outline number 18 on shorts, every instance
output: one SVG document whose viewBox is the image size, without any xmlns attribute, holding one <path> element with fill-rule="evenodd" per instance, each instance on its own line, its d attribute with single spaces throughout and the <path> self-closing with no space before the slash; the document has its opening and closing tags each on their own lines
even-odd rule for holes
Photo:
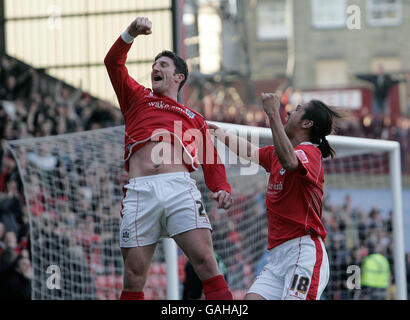
<svg viewBox="0 0 410 320">
<path fill-rule="evenodd" d="M 247 293 L 256 293 L 268 300 L 318 300 L 326 286 L 329 278 L 329 266 L 327 254 L 322 239 L 318 237 L 306 235 L 288 241 L 271 249 L 270 257 L 268 262 Z"/>
</svg>

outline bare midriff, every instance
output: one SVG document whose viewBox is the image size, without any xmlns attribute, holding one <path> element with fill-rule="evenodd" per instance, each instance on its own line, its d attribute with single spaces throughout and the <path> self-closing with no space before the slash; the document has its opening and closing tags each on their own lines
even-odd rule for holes
<svg viewBox="0 0 410 320">
<path fill-rule="evenodd" d="M 129 166 L 128 179 L 152 175 L 176 172 L 189 172 L 183 160 L 183 153 L 182 148 L 174 148 L 174 145 L 169 142 L 154 142 L 150 141 L 145 144 L 137 151 L 133 153 L 129 160 Z"/>
</svg>

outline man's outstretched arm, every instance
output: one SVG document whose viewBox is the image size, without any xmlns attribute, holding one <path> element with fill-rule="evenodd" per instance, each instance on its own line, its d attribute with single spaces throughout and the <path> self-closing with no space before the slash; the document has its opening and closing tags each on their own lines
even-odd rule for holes
<svg viewBox="0 0 410 320">
<path fill-rule="evenodd" d="M 116 41 L 111 48 L 104 59 L 104 63 L 106 67 L 112 84 L 120 105 L 122 112 L 125 113 L 129 107 L 129 103 L 139 85 L 135 80 L 131 78 L 125 65 L 128 53 L 135 38 L 139 35 L 148 35 L 152 33 L 152 23 L 146 18 L 138 17 L 132 22 Z"/>
<path fill-rule="evenodd" d="M 258 155 L 257 151 L 259 150 L 259 146 L 257 146 L 245 139 L 236 134 L 228 132 L 217 126 L 208 122 L 208 126 L 214 136 L 228 147 L 233 153 L 242 158 L 246 160 L 251 161 L 257 164 L 259 163 Z"/>
</svg>

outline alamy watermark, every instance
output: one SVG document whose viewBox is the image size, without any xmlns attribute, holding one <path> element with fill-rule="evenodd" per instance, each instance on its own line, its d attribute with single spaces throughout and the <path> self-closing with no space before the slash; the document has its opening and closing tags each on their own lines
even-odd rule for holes
<svg viewBox="0 0 410 320">
<path fill-rule="evenodd" d="M 346 280 L 346 285 L 347 289 L 352 290 L 361 290 L 361 271 L 359 266 L 355 265 L 349 265 L 347 268 L 346 273 L 349 275 Z M 55 265 L 51 265 L 46 269 L 46 273 L 50 275 L 46 281 L 46 285 L 48 289 L 53 290 L 61 290 L 61 271 L 59 266 Z"/>
<path fill-rule="evenodd" d="M 346 273 L 350 275 L 350 276 L 347 277 L 346 283 L 346 287 L 350 290 L 357 290 L 361 289 L 361 285 L 360 283 L 361 279 L 360 274 L 361 276 L 361 271 L 359 266 L 355 265 L 349 265 L 346 271 Z"/>
<path fill-rule="evenodd" d="M 357 5 L 349 5 L 346 9 L 347 18 L 346 21 L 346 27 L 350 30 L 357 30 L 361 29 L 361 8 Z M 52 30 L 61 29 L 62 14 L 62 10 L 60 6 L 56 5 L 51 5 L 47 7 L 47 16 L 48 14 L 47 22 L 47 27 Z"/>
<path fill-rule="evenodd" d="M 47 27 L 52 30 L 61 29 L 62 24 L 62 20 L 61 15 L 62 17 L 62 11 L 60 6 L 56 5 L 51 5 L 47 7 L 47 13 L 48 17 L 46 23 L 47 23 Z"/>
<path fill-rule="evenodd" d="M 361 28 L 361 8 L 357 5 L 349 5 L 346 10 L 347 16 L 346 23 L 346 27 L 350 30 L 360 30 Z"/>
<path fill-rule="evenodd" d="M 46 273 L 51 275 L 47 278 L 46 284 L 47 288 L 51 290 L 60 290 L 61 288 L 61 271 L 59 266 L 55 265 L 51 265 L 46 269 Z"/>
<path fill-rule="evenodd" d="M 249 158 L 247 147 L 248 147 L 247 141 L 252 145 L 259 146 L 259 137 L 257 133 L 251 133 L 248 137 L 248 132 L 244 131 L 238 133 L 226 130 L 215 129 L 209 129 L 203 130 L 192 128 L 184 131 L 182 121 L 174 121 L 174 126 L 172 132 L 165 129 L 158 129 L 153 131 L 150 138 L 150 142 L 161 142 L 154 146 L 151 151 L 151 160 L 154 165 L 181 164 L 188 164 L 195 166 L 202 164 L 210 165 L 217 164 L 240 165 L 240 175 L 253 175 L 257 173 L 259 169 L 259 165 L 240 156 L 245 155 Z M 226 148 L 217 149 L 214 143 L 215 139 L 224 141 L 228 139 Z M 128 148 L 132 150 L 132 142 Z"/>
</svg>

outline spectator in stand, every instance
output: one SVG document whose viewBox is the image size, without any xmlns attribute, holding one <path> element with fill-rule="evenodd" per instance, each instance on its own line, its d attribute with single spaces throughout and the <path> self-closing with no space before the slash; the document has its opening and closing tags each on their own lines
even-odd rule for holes
<svg viewBox="0 0 410 320">
<path fill-rule="evenodd" d="M 20 73 L 15 69 L 1 69 L 6 71 L 2 75 L 4 83 L 0 88 L 0 100 L 14 101 L 19 97 L 29 98 L 31 91 L 33 80 L 34 69 L 31 68 Z"/>
<path fill-rule="evenodd" d="M 113 113 L 111 110 L 111 108 L 108 104 L 101 102 L 103 101 L 98 101 L 95 108 L 92 112 L 85 126 L 85 130 L 92 130 L 101 128 L 105 127 L 114 126 L 115 124 Z"/>
<path fill-rule="evenodd" d="M 0 273 L 0 300 L 31 300 L 31 288 L 32 270 L 31 263 L 29 259 L 26 254 L 18 256 L 7 270 Z"/>
<path fill-rule="evenodd" d="M 55 91 L 54 102 L 59 105 L 62 105 L 71 111 L 74 111 L 75 107 L 75 106 L 80 100 L 83 94 L 82 90 L 80 89 L 75 89 L 71 94 L 69 91 L 66 87 L 64 87 L 62 82 L 61 81 L 57 81 L 57 86 L 56 84 Z"/>
<path fill-rule="evenodd" d="M 369 300 L 383 300 L 387 299 L 388 289 L 390 285 L 391 278 L 390 265 L 388 259 L 382 254 L 383 250 L 378 244 L 375 248 L 370 248 L 370 254 L 366 257 L 364 259 L 361 266 L 361 292 L 360 299 Z"/>
<path fill-rule="evenodd" d="M 356 77 L 363 80 L 371 83 L 374 87 L 373 110 L 373 114 L 380 114 L 385 115 L 387 108 L 387 99 L 391 88 L 396 85 L 403 80 L 399 80 L 393 79 L 391 75 L 385 73 L 384 69 L 382 65 L 380 65 L 376 74 L 357 74 Z"/>
<path fill-rule="evenodd" d="M 4 235 L 3 242 L 4 249 L 0 258 L 0 271 L 3 272 L 3 271 L 8 269 L 12 264 L 14 262 L 18 255 L 18 248 L 17 239 L 15 233 L 12 231 L 6 231 Z"/>
<path fill-rule="evenodd" d="M 0 200 L 0 220 L 5 226 L 7 230 L 12 231 L 17 235 L 20 235 L 20 230 L 23 224 L 23 219 L 22 206 L 21 199 L 18 193 L 17 180 L 12 176 L 6 181 L 7 191 L 6 195 L 3 192 L 3 199 Z"/>
</svg>

